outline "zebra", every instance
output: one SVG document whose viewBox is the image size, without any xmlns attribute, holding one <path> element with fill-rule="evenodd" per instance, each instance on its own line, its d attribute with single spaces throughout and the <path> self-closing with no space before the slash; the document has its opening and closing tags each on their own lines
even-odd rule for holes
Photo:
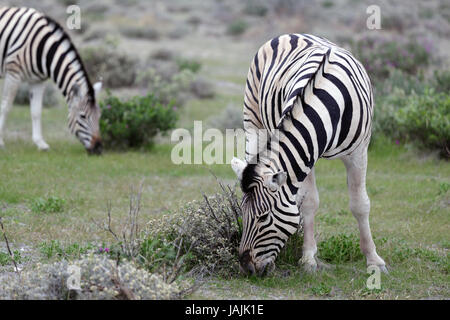
<svg viewBox="0 0 450 320">
<path fill-rule="evenodd" d="M 245 160 L 233 158 L 230 165 L 238 178 L 243 194 L 241 206 L 243 230 L 239 251 L 240 270 L 245 273 L 263 275 L 273 270 L 275 259 L 289 237 L 297 231 L 303 218 L 304 237 L 303 254 L 299 262 L 307 272 L 312 272 L 328 266 L 316 258 L 317 247 L 314 235 L 314 217 L 319 205 L 319 196 L 315 180 L 314 166 L 319 158 L 333 159 L 340 158 L 346 166 L 350 209 L 358 223 L 360 234 L 360 246 L 368 265 L 377 265 L 382 272 L 387 272 L 384 260 L 377 254 L 369 223 L 370 201 L 366 191 L 367 150 L 370 139 L 374 104 L 372 87 L 368 76 L 363 66 L 350 52 L 323 38 L 307 34 L 285 34 L 268 41 L 259 49 L 251 63 L 246 82 L 243 111 L 246 140 Z"/>
<path fill-rule="evenodd" d="M 4 78 L 3 94 L 0 106 L 0 147 L 5 147 L 3 138 L 5 122 L 21 82 L 28 82 L 30 86 L 30 104 L 32 123 L 32 140 L 37 146 L 39 150 L 48 150 L 50 146 L 43 140 L 41 125 L 42 101 L 45 89 L 45 82 L 48 78 L 52 79 L 61 91 L 69 106 L 68 124 L 70 132 L 75 135 L 89 153 L 100 154 L 102 150 L 102 145 L 99 129 L 100 109 L 96 102 L 96 97 L 102 86 L 101 81 L 92 85 L 77 50 L 67 33 L 56 21 L 32 8 L 4 7 L 0 9 L 0 78 Z"/>
</svg>

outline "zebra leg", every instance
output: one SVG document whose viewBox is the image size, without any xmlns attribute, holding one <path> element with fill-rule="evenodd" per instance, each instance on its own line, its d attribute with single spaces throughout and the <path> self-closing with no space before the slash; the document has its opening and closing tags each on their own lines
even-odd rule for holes
<svg viewBox="0 0 450 320">
<path fill-rule="evenodd" d="M 43 96 L 45 91 L 45 85 L 44 81 L 39 83 L 31 84 L 30 87 L 30 104 L 32 124 L 32 140 L 37 146 L 39 150 L 48 150 L 49 148 L 48 144 L 44 140 L 42 134 L 41 121 Z"/>
<path fill-rule="evenodd" d="M 360 247 L 362 252 L 366 257 L 367 261 L 367 265 L 377 265 L 383 272 L 387 272 L 384 260 L 378 256 L 374 242 L 371 233 L 369 221 L 370 201 L 366 191 L 367 148 L 367 146 L 362 146 L 360 150 L 355 150 L 352 155 L 346 156 L 342 159 L 347 169 L 347 181 L 349 193 L 350 209 L 353 215 L 356 219 L 358 223 L 360 234 Z"/>
<path fill-rule="evenodd" d="M 317 270 L 318 266 L 315 256 L 317 252 L 317 247 L 314 235 L 314 218 L 319 206 L 319 196 L 315 181 L 315 173 L 313 168 L 300 187 L 300 191 L 297 197 L 303 217 L 303 230 L 304 234 L 303 251 L 303 255 L 299 262 L 307 272 L 313 272 Z"/>
<path fill-rule="evenodd" d="M 3 139 L 5 122 L 8 114 L 12 107 L 14 99 L 17 93 L 20 84 L 20 80 L 16 78 L 10 74 L 6 74 L 4 82 L 2 98 L 0 108 L 0 147 L 4 147 L 4 141 Z"/>
</svg>

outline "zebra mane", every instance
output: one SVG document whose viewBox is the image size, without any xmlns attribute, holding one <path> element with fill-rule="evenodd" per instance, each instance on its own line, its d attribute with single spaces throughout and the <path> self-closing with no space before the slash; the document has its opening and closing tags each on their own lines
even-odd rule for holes
<svg viewBox="0 0 450 320">
<path fill-rule="evenodd" d="M 74 52 L 76 59 L 80 65 L 80 67 L 84 76 L 87 85 L 88 95 L 89 100 L 91 100 L 95 105 L 95 92 L 93 87 L 91 83 L 87 72 L 80 55 L 68 33 L 65 30 L 57 21 L 50 17 L 46 15 L 44 15 L 44 17 L 49 25 L 53 24 L 62 34 L 62 39 L 67 40 L 70 44 L 69 50 L 73 52 Z"/>
<path fill-rule="evenodd" d="M 256 175 L 256 170 L 257 164 L 256 164 L 252 162 L 247 165 L 244 169 L 242 173 L 241 186 L 241 190 L 245 193 L 247 193 L 251 191 L 251 184 L 255 181 L 254 178 Z"/>
</svg>

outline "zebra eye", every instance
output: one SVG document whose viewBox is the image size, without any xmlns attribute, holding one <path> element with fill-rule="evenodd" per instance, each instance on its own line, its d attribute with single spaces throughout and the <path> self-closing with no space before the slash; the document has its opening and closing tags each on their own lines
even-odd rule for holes
<svg viewBox="0 0 450 320">
<path fill-rule="evenodd" d="M 80 118 L 81 118 L 85 120 L 86 119 L 86 115 L 84 114 L 80 114 Z"/>
<path fill-rule="evenodd" d="M 266 222 L 269 216 L 269 215 L 268 211 L 267 213 L 265 213 L 258 217 L 258 221 L 259 223 L 263 223 Z"/>
</svg>

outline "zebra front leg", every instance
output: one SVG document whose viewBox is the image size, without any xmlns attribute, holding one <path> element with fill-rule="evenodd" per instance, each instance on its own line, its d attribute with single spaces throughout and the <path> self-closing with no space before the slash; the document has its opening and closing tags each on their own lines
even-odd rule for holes
<svg viewBox="0 0 450 320">
<path fill-rule="evenodd" d="M 45 90 L 45 82 L 33 84 L 30 85 L 30 102 L 32 125 L 32 140 L 37 146 L 39 150 L 43 150 L 45 151 L 49 149 L 49 145 L 44 141 L 42 134 L 41 120 L 42 110 L 42 105 L 43 97 Z"/>
<path fill-rule="evenodd" d="M 377 254 L 375 245 L 371 233 L 369 221 L 370 201 L 366 191 L 367 148 L 368 146 L 363 146 L 360 150 L 356 150 L 352 155 L 344 157 L 343 160 L 347 170 L 347 181 L 349 193 L 350 209 L 353 215 L 357 220 L 360 233 L 360 247 L 362 252 L 366 257 L 367 265 L 375 265 L 379 267 L 381 271 L 387 273 L 387 271 L 384 260 Z"/>
<path fill-rule="evenodd" d="M 319 196 L 315 181 L 315 177 L 314 168 L 313 168 L 302 184 L 299 190 L 300 192 L 297 196 L 303 218 L 303 230 L 304 234 L 303 249 L 303 255 L 299 262 L 307 272 L 314 272 L 317 270 L 318 266 L 315 256 L 317 252 L 317 247 L 314 235 L 314 218 L 319 206 Z"/>
<path fill-rule="evenodd" d="M 4 128 L 7 116 L 12 107 L 13 103 L 15 97 L 20 84 L 20 80 L 15 78 L 11 74 L 7 74 L 5 77 L 2 97 L 0 109 L 0 147 L 4 147 Z"/>
</svg>

